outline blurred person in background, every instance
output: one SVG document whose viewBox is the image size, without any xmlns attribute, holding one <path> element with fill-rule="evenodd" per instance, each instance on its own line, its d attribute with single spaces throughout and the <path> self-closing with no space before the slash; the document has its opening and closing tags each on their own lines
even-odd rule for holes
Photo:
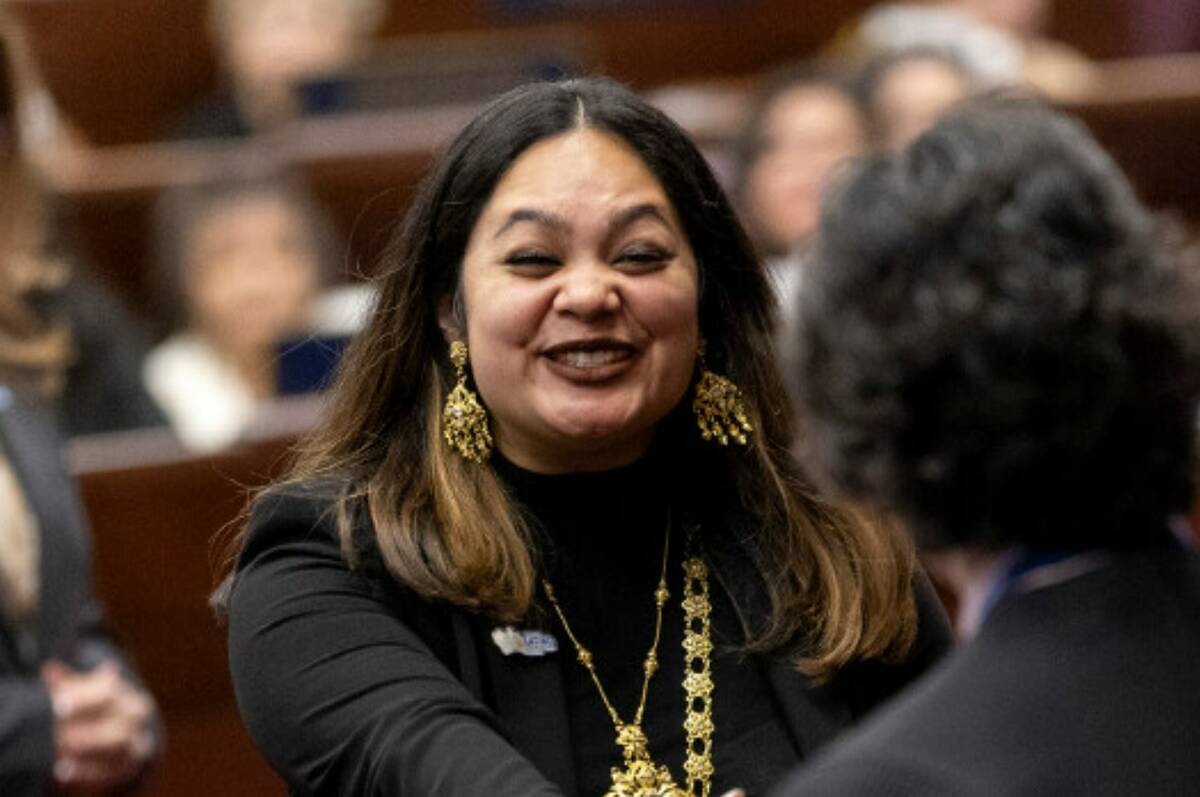
<svg viewBox="0 0 1200 797">
<path fill-rule="evenodd" d="M 175 331 L 149 353 L 144 370 L 145 384 L 184 445 L 203 452 L 233 444 L 247 429 L 263 402 L 277 395 L 279 344 L 314 331 L 319 325 L 319 292 L 333 270 L 334 236 L 325 218 L 298 184 L 286 178 L 253 177 L 215 181 L 180 187 L 165 193 L 156 207 L 158 288 Z"/>
<path fill-rule="evenodd" d="M 21 330 L 19 314 L 11 314 L 13 296 L 5 294 L 0 351 L 0 792 L 8 797 L 29 797 L 122 794 L 140 780 L 162 745 L 154 704 L 104 627 L 102 614 L 89 586 L 89 542 L 82 507 L 67 471 L 53 417 L 37 396 L 24 388 L 39 358 L 52 370 L 57 348 L 54 333 L 36 328 Z"/>
<path fill-rule="evenodd" d="M 959 632 L 971 640 L 907 693 L 812 763 L 779 795 L 1088 795 L 1186 795 L 1200 783 L 1200 561 L 1181 520 L 1194 501 L 1196 455 L 1195 421 L 1200 394 L 1200 265 L 1138 201 L 1123 176 L 1080 124 L 1040 104 L 1011 98 L 971 99 L 901 153 L 871 159 L 831 195 L 823 217 L 801 312 L 797 382 L 807 459 L 816 473 L 850 499 L 898 514 L 959 594 Z"/>
<path fill-rule="evenodd" d="M 387 6 L 380 0 L 209 0 L 209 29 L 225 74 L 226 85 L 188 114 L 176 134 L 182 138 L 240 136 L 270 130 L 295 117 L 301 109 L 296 87 L 301 81 L 333 73 L 363 57 L 384 18 Z"/>
<path fill-rule="evenodd" d="M 924 48 L 916 48 L 885 53 L 865 65 L 858 79 L 858 91 L 868 115 L 873 147 L 886 150 L 900 150 L 936 122 L 945 111 L 974 91 L 975 79 L 964 64 L 949 51 Z"/>
<path fill-rule="evenodd" d="M 67 437 L 161 425 L 164 419 L 142 387 L 140 372 L 147 343 L 143 331 L 115 295 L 74 256 L 72 242 L 63 234 L 62 207 L 44 189 L 45 173 L 29 160 L 32 150 L 25 145 L 29 128 L 22 116 L 21 74 L 31 69 L 18 28 L 0 12 L 0 36 L 6 56 L 2 65 L 0 109 L 4 138 L 3 167 L 5 178 L 0 186 L 0 256 L 9 262 L 26 312 L 61 330 L 63 355 L 53 373 L 40 369 L 42 398 L 55 406 L 62 434 Z"/>
<path fill-rule="evenodd" d="M 1064 44 L 1048 39 L 1046 33 L 1053 6 L 1052 0 L 943 0 L 939 2 L 906 2 L 884 3 L 870 10 L 835 42 L 835 51 L 865 58 L 897 50 L 916 48 L 934 48 L 950 52 L 986 85 L 1025 83 L 1054 99 L 1069 100 L 1082 98 L 1095 88 L 1095 68 L 1086 57 Z"/>
<path fill-rule="evenodd" d="M 62 263 L 45 255 L 41 194 L 17 151 L 8 73 L 0 74 L 0 292 L 0 792 L 8 797 L 121 794 L 140 779 L 160 745 L 153 702 L 106 633 L 89 585 L 88 540 L 82 510 L 66 467 L 56 430 L 54 397 L 66 381 L 75 349 L 70 322 L 50 317 L 42 306 L 44 297 L 60 290 L 67 275 Z"/>
<path fill-rule="evenodd" d="M 165 418 L 143 386 L 141 373 L 148 345 L 144 330 L 114 293 L 75 260 L 63 286 L 38 294 L 37 303 L 43 306 L 48 317 L 62 319 L 70 330 L 72 352 L 57 399 L 62 435 L 71 438 L 88 435 L 160 426 L 165 424 Z"/>
<path fill-rule="evenodd" d="M 868 145 L 868 122 L 849 81 L 831 65 L 810 65 L 786 69 L 768 79 L 754 102 L 746 125 L 738 139 L 735 191 L 743 220 L 766 264 L 784 313 L 783 328 L 802 280 L 803 250 L 817 223 L 822 190 L 838 165 L 864 152 Z"/>
</svg>

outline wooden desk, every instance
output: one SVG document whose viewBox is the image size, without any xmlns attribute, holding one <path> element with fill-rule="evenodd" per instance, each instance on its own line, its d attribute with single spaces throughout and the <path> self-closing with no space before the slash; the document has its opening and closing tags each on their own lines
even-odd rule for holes
<svg viewBox="0 0 1200 797">
<path fill-rule="evenodd" d="M 55 188 L 67 208 L 66 233 L 79 243 L 84 259 L 146 314 L 153 306 L 148 275 L 150 229 L 149 210 L 159 188 L 231 171 L 274 165 L 288 165 L 307 177 L 314 192 L 347 241 L 347 263 L 355 274 L 370 273 L 435 152 L 479 109 L 475 103 L 377 113 L 356 114 L 300 121 L 271 139 L 248 143 L 185 143 L 106 147 L 77 162 L 64 162 L 55 177 Z M 1144 199 L 1153 207 L 1177 209 L 1185 218 L 1200 220 L 1200 154 L 1195 131 L 1200 130 L 1200 54 L 1103 63 L 1099 91 L 1092 99 L 1066 107 L 1085 121 L 1128 174 Z M 730 143 L 740 127 L 753 82 L 744 78 L 686 84 L 658 94 L 702 145 L 720 161 L 727 158 Z"/>
<path fill-rule="evenodd" d="M 596 69 L 643 88 L 674 80 L 752 71 L 817 50 L 846 21 L 871 5 L 874 0 L 843 0 L 839 3 L 811 3 L 798 10 L 795 0 L 664 0 L 587 8 L 575 3 L 544 4 L 544 8 L 521 10 L 500 0 L 455 0 L 451 2 L 386 1 L 391 11 L 379 38 L 388 41 L 410 40 L 415 37 L 474 32 L 521 31 L 563 25 L 577 26 L 596 55 Z M 156 140 L 217 82 L 216 57 L 207 30 L 204 0 L 5 0 L 5 7 L 29 32 L 32 55 L 64 113 L 94 144 L 107 145 Z"/>
<path fill-rule="evenodd" d="M 370 273 L 437 150 L 444 145 L 480 108 L 473 104 L 311 119 L 298 122 L 273 136 L 244 142 L 178 142 L 110 147 L 94 151 L 90 157 L 62 163 L 51 179 L 63 206 L 64 236 L 73 241 L 83 259 L 148 318 L 155 304 L 152 294 L 152 209 L 161 189 L 226 176 L 283 167 L 300 173 L 346 243 L 346 259 L 352 274 Z"/>
<path fill-rule="evenodd" d="M 250 491 L 279 474 L 294 436 L 290 434 L 249 443 L 221 455 L 198 457 L 184 453 L 164 429 L 79 439 L 69 450 L 94 535 L 94 578 L 96 591 L 105 605 L 115 635 L 134 658 L 161 711 L 166 729 L 165 757 L 140 794 L 150 797 L 232 797 L 285 794 L 285 787 L 254 750 L 237 714 L 228 673 L 224 634 L 206 604 L 213 584 L 214 564 L 222 553 L 220 542 L 235 533 Z"/>
</svg>

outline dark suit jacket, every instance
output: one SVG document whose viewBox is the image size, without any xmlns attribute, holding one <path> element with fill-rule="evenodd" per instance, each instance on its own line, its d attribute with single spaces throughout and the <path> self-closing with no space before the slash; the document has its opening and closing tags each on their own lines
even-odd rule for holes
<svg viewBox="0 0 1200 797">
<path fill-rule="evenodd" d="M 408 795 L 533 797 L 576 793 L 572 746 L 559 654 L 540 658 L 502 655 L 490 639 L 491 624 L 479 616 L 423 600 L 387 578 L 369 555 L 362 569 L 351 573 L 342 560 L 328 498 L 297 488 L 271 493 L 257 503 L 231 595 L 229 636 L 232 677 L 242 715 L 259 749 L 299 795 Z M 912 659 L 900 667 L 871 662 L 851 667 L 829 685 L 816 687 L 782 659 L 765 662 L 764 669 L 796 744 L 798 761 L 929 666 L 950 645 L 950 635 L 936 598 L 923 586 L 921 596 L 923 634 Z M 722 561 L 710 551 L 723 584 L 735 589 L 751 581 L 737 576 L 737 560 Z M 364 522 L 355 535 L 369 549 L 371 528 Z"/>
<path fill-rule="evenodd" d="M 988 617 L 976 639 L 948 659 L 914 689 L 826 752 L 778 791 L 779 797 L 858 795 L 1071 796 L 1200 795 L 1200 555 L 1165 546 L 1158 550 L 1120 557 L 1108 566 L 1059 584 L 1004 599 Z"/>
<path fill-rule="evenodd" d="M 124 663 L 102 627 L 102 617 L 89 589 L 89 548 L 81 505 L 63 461 L 61 448 L 49 412 L 18 402 L 7 389 L 0 387 L 0 440 L 22 486 L 31 509 L 39 521 L 41 537 L 41 591 L 37 631 L 25 638 L 0 618 L 0 793 L 8 797 L 31 797 L 48 793 L 54 759 L 54 725 L 49 696 L 39 680 L 39 668 L 53 658 L 79 668 L 89 668 L 109 659 Z"/>
<path fill-rule="evenodd" d="M 82 268 L 75 267 L 70 280 L 55 297 L 57 315 L 64 318 L 70 327 L 76 356 L 66 374 L 66 384 L 58 403 L 59 431 L 67 438 L 98 433 L 166 425 L 166 419 L 144 387 L 142 379 L 142 365 L 146 351 L 145 337 L 125 308 L 111 292 Z"/>
</svg>

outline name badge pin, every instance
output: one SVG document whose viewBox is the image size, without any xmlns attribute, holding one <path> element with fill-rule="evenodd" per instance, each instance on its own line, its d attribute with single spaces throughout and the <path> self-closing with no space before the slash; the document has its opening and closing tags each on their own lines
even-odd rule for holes
<svg viewBox="0 0 1200 797">
<path fill-rule="evenodd" d="M 553 635 L 541 631 L 525 629 L 518 629 L 512 626 L 501 626 L 493 629 L 491 635 L 493 642 L 504 656 L 509 656 L 514 654 L 532 657 L 539 657 L 554 653 L 559 649 L 557 640 Z"/>
</svg>

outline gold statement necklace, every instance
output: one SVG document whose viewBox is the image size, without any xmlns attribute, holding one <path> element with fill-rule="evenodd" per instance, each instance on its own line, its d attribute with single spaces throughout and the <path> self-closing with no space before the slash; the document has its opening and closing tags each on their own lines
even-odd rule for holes
<svg viewBox="0 0 1200 797">
<path fill-rule="evenodd" d="M 648 742 L 642 727 L 650 682 L 659 667 L 657 653 L 662 627 L 663 609 L 670 596 L 666 584 L 666 572 L 669 549 L 670 527 L 668 522 L 659 582 L 655 591 L 656 616 L 654 638 L 643 664 L 644 673 L 639 704 L 631 722 L 623 721 L 610 700 L 596 672 L 592 654 L 575 636 L 548 580 L 543 580 L 544 590 L 576 652 L 578 661 L 588 672 L 613 723 L 625 763 L 625 769 L 611 768 L 612 785 L 605 797 L 708 797 L 714 769 L 711 758 L 713 729 L 712 702 L 710 605 L 707 564 L 693 553 L 685 558 L 683 591 L 685 675 L 683 683 L 687 702 L 684 726 L 687 737 L 687 755 L 684 767 L 688 786 L 682 789 L 675 783 L 667 767 L 653 762 L 648 751 Z M 689 536 L 689 550 L 694 546 Z"/>
</svg>

